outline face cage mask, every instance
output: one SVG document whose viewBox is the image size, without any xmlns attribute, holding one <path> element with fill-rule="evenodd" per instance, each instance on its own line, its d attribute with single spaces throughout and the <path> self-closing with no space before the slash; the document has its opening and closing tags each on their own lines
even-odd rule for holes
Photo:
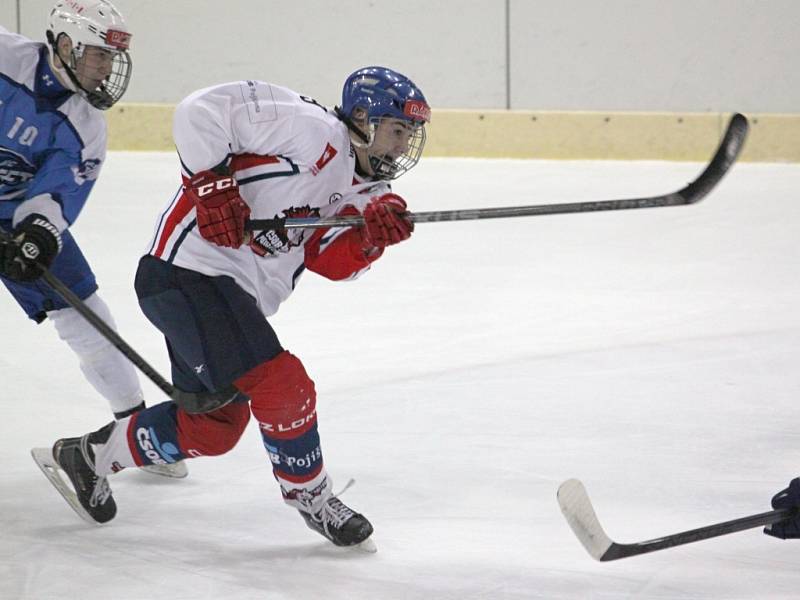
<svg viewBox="0 0 800 600">
<path fill-rule="evenodd" d="M 117 102 L 124 94 L 127 89 L 130 80 L 132 69 L 132 61 L 127 51 L 115 50 L 110 74 L 93 90 L 88 90 L 81 85 L 76 74 L 82 74 L 78 61 L 83 55 L 84 46 L 73 49 L 70 60 L 71 64 L 66 70 L 71 80 L 90 104 L 99 110 L 107 110 Z"/>
<path fill-rule="evenodd" d="M 368 152 L 370 165 L 376 177 L 383 180 L 392 180 L 401 176 L 417 164 L 421 156 L 426 140 L 426 133 L 424 123 L 413 124 L 414 130 L 409 140 L 407 150 L 398 157 L 393 158 L 387 154 L 379 155 L 374 155 Z M 376 129 L 381 118 L 370 120 L 370 147 L 374 141 Z"/>
</svg>

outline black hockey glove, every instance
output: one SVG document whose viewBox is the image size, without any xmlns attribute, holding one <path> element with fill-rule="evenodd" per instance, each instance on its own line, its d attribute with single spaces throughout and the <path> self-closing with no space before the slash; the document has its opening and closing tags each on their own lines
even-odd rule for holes
<svg viewBox="0 0 800 600">
<path fill-rule="evenodd" d="M 40 277 L 42 273 L 41 268 L 48 268 L 62 247 L 61 237 L 57 228 L 44 217 L 34 213 L 21 221 L 11 234 L 0 237 L 0 273 L 13 280 L 27 282 L 35 280 Z"/>
<path fill-rule="evenodd" d="M 795 478 L 790 482 L 789 487 L 776 494 L 772 499 L 772 507 L 775 509 L 796 509 L 795 515 L 789 519 L 769 525 L 763 530 L 765 534 L 782 539 L 796 538 L 800 538 L 800 512 L 796 512 L 800 507 L 800 478 Z"/>
</svg>

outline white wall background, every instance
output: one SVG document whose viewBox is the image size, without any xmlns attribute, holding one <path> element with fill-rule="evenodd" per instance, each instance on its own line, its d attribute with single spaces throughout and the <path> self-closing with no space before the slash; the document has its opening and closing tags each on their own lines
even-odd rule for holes
<svg viewBox="0 0 800 600">
<path fill-rule="evenodd" d="M 174 103 L 194 89 L 215 83 L 242 78 L 264 79 L 293 87 L 329 104 L 337 103 L 341 82 L 355 67 L 383 63 L 411 76 L 421 86 L 433 105 L 440 108 L 501 108 L 551 110 L 701 111 L 797 112 L 800 105 L 800 37 L 795 34 L 800 21 L 800 3 L 795 0 L 521 0 L 409 0 L 394 2 L 371 0 L 305 1 L 234 0 L 224 3 L 207 0 L 115 0 L 132 27 L 135 76 L 126 101 Z M 13 31 L 19 16 L 21 33 L 41 40 L 52 0 L 0 0 L 1 23 Z"/>
<path fill-rule="evenodd" d="M 17 24 L 16 20 L 17 16 L 17 9 L 15 0 L 0 0 L 0 25 L 10 31 L 17 31 Z"/>
</svg>

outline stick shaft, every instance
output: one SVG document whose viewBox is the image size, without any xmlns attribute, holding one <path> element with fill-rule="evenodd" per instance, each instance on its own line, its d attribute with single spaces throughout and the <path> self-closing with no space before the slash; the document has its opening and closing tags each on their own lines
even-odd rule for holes
<svg viewBox="0 0 800 600">
<path fill-rule="evenodd" d="M 703 199 L 719 182 L 735 162 L 743 147 L 749 127 L 746 117 L 737 113 L 732 116 L 722 139 L 712 158 L 703 170 L 692 182 L 675 192 L 649 197 L 521 206 L 406 213 L 406 217 L 416 223 L 421 223 L 565 214 L 677 206 L 693 204 Z M 306 228 L 351 227 L 363 225 L 363 218 L 359 215 L 351 216 L 315 217 L 288 219 L 278 218 L 249 220 L 246 224 L 246 230 Z"/>
<path fill-rule="evenodd" d="M 738 532 L 779 522 L 792 516 L 794 511 L 787 509 L 781 509 L 752 515 L 670 535 L 655 539 L 631 544 L 623 544 L 613 543 L 600 560 L 607 561 L 643 554 Z"/>
<path fill-rule="evenodd" d="M 592 212 L 672 206 L 687 204 L 678 194 L 671 195 L 655 198 L 642 198 L 539 205 L 466 209 L 404 213 L 413 223 L 425 223 L 519 217 Z M 245 227 L 249 230 L 269 229 L 278 226 L 288 229 L 303 228 L 351 227 L 364 225 L 363 217 L 358 215 L 324 218 L 306 218 L 286 219 L 285 223 L 279 224 L 273 219 L 250 219 Z"/>
</svg>

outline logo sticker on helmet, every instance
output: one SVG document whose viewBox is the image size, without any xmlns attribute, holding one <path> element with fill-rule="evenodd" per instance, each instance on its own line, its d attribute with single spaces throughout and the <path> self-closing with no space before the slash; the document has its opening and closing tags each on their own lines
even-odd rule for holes
<svg viewBox="0 0 800 600">
<path fill-rule="evenodd" d="M 430 107 L 424 102 L 417 100 L 407 100 L 404 107 L 404 114 L 412 119 L 428 122 L 430 121 L 431 113 Z"/>
<path fill-rule="evenodd" d="M 109 29 L 106 33 L 105 40 L 107 44 L 116 48 L 124 50 L 128 49 L 130 44 L 130 40 L 132 36 L 130 33 L 123 31 Z"/>
<path fill-rule="evenodd" d="M 69 6 L 78 14 L 80 15 L 85 9 L 85 7 L 79 2 L 72 0 L 70 0 L 65 3 Z"/>
</svg>

